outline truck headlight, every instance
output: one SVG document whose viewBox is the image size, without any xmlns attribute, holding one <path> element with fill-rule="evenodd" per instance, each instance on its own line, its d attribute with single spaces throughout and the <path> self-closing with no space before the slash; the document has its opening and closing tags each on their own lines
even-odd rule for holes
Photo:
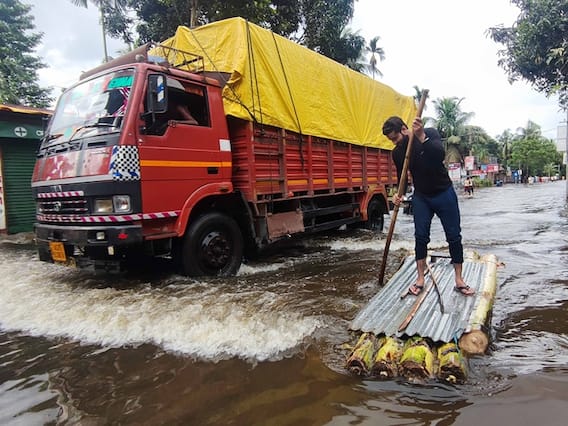
<svg viewBox="0 0 568 426">
<path fill-rule="evenodd" d="M 118 196 L 113 196 L 113 200 L 114 210 L 117 213 L 127 213 L 131 211 L 131 207 L 130 196 L 126 195 L 116 195 Z"/>
<path fill-rule="evenodd" d="M 94 213 L 101 214 L 108 214 L 113 212 L 113 200 L 111 199 L 96 199 L 94 203 Z"/>
<path fill-rule="evenodd" d="M 131 207 L 130 196 L 126 195 L 118 195 L 111 198 L 113 199 L 96 199 L 94 203 L 94 213 L 97 214 L 123 213 L 127 213 L 131 212 L 132 208 Z"/>
</svg>

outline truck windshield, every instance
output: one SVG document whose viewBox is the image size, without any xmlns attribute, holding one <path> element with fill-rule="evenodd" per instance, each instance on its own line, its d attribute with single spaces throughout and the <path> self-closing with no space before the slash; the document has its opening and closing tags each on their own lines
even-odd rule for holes
<svg viewBox="0 0 568 426">
<path fill-rule="evenodd" d="M 72 88 L 64 93 L 59 101 L 43 143 L 43 147 L 51 146 L 83 137 L 120 131 L 125 113 L 127 109 L 129 97 L 134 79 L 134 73 L 132 69 L 118 71 L 87 81 Z"/>
</svg>

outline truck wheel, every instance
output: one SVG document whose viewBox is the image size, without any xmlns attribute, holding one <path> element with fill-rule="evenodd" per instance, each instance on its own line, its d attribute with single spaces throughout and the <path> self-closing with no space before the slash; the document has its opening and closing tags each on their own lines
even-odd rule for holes
<svg viewBox="0 0 568 426">
<path fill-rule="evenodd" d="M 190 276 L 228 276 L 236 274 L 241 264 L 243 252 L 243 239 L 239 228 L 235 220 L 224 214 L 216 212 L 203 215 L 190 225 L 185 235 L 181 257 L 183 272 Z"/>
<path fill-rule="evenodd" d="M 364 223 L 364 228 L 379 232 L 383 231 L 384 223 L 383 210 L 380 202 L 376 198 L 371 200 L 368 206 L 368 220 Z"/>
</svg>

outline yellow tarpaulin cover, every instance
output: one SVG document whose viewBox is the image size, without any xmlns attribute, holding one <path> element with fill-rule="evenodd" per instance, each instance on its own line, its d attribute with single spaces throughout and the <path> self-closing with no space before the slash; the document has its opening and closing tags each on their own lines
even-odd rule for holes
<svg viewBox="0 0 568 426">
<path fill-rule="evenodd" d="M 243 119 L 280 127 L 307 135 L 323 137 L 361 145 L 392 149 L 393 145 L 382 133 L 382 124 L 389 116 L 398 115 L 409 124 L 417 111 L 413 98 L 399 94 L 391 88 L 315 52 L 240 18 L 232 18 L 193 29 L 181 26 L 177 30 L 175 36 L 165 41 L 164 45 L 203 56 L 205 71 L 227 73 L 231 75 L 223 90 L 225 114 Z"/>
</svg>

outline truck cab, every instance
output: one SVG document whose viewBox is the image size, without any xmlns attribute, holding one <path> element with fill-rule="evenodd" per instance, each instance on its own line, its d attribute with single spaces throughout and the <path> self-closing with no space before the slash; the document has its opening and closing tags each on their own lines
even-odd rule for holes
<svg viewBox="0 0 568 426">
<path fill-rule="evenodd" d="M 223 110 L 220 85 L 217 81 L 206 77 L 146 62 L 140 62 L 109 69 L 84 79 L 69 89 L 61 96 L 38 153 L 32 179 L 32 189 L 37 202 L 37 221 L 35 229 L 40 259 L 111 271 L 118 270 L 122 261 L 145 252 L 153 255 L 172 252 L 172 237 L 182 237 L 193 206 L 202 198 L 231 192 L 231 155 L 227 125 Z"/>
</svg>

